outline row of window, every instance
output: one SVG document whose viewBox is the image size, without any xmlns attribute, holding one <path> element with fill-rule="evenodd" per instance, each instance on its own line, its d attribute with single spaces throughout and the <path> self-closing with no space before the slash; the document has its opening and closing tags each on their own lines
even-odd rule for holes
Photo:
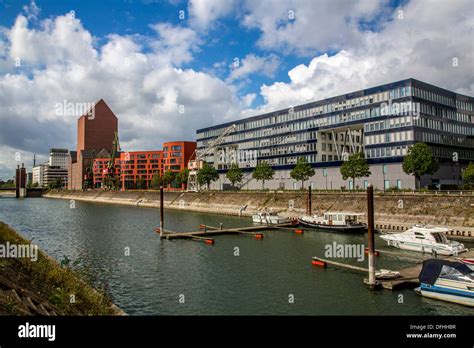
<svg viewBox="0 0 474 348">
<path fill-rule="evenodd" d="M 433 129 L 445 132 L 449 132 L 461 135 L 470 136 L 468 135 L 474 136 L 474 127 L 462 124 L 445 122 L 438 120 L 425 117 L 414 118 L 414 124 L 421 127 Z"/>
<path fill-rule="evenodd" d="M 460 136 L 454 136 L 450 135 L 431 132 L 424 131 L 416 137 L 423 142 L 436 143 L 440 144 L 457 146 L 468 147 L 474 147 L 474 139 L 466 137 Z"/>
<path fill-rule="evenodd" d="M 365 149 L 365 157 L 368 158 L 377 158 L 388 157 L 405 156 L 407 153 L 409 145 L 401 145 L 399 146 L 395 146 L 385 147 L 375 148 Z"/>
<path fill-rule="evenodd" d="M 401 87 L 399 88 L 362 97 L 354 98 L 336 103 L 328 104 L 317 107 L 296 111 L 290 107 L 289 112 L 285 114 L 276 116 L 271 116 L 261 119 L 238 124 L 236 130 L 237 131 L 242 131 L 291 121 L 303 118 L 347 109 L 372 104 L 408 96 L 412 95 L 410 87 Z M 197 139 L 220 136 L 224 128 L 210 130 L 197 134 Z M 361 119 L 355 113 L 352 117 L 349 113 L 344 115 L 350 118 Z"/>
<path fill-rule="evenodd" d="M 455 154 L 452 149 L 441 147 L 431 146 L 432 152 L 436 157 L 441 157 L 453 159 Z M 456 150 L 456 153 L 458 157 L 458 159 L 465 159 L 470 161 L 474 161 L 474 150 Z"/>
<path fill-rule="evenodd" d="M 386 133 L 371 135 L 365 135 L 365 145 L 374 145 L 379 144 L 396 142 L 411 141 L 414 139 L 413 132 L 412 130 L 403 131 Z"/>
</svg>

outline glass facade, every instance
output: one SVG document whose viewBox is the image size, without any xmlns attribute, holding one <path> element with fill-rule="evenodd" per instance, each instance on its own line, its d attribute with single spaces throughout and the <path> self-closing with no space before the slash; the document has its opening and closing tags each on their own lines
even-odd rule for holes
<svg viewBox="0 0 474 348">
<path fill-rule="evenodd" d="M 274 167 L 283 169 L 294 165 L 299 157 L 305 157 L 314 167 L 323 166 L 339 165 L 347 154 L 363 151 L 369 163 L 390 162 L 401 162 L 410 145 L 418 141 L 426 142 L 431 146 L 436 156 L 447 159 L 452 158 L 453 151 L 457 153 L 460 162 L 474 161 L 474 98 L 462 95 L 412 79 L 408 79 L 319 101 L 244 119 L 235 122 L 236 130 L 228 135 L 220 148 L 232 147 L 241 151 L 246 150 L 257 151 L 257 162 L 266 161 Z M 202 149 L 232 123 L 197 130 L 197 147 Z M 205 161 L 215 163 L 215 155 L 211 154 Z"/>
</svg>

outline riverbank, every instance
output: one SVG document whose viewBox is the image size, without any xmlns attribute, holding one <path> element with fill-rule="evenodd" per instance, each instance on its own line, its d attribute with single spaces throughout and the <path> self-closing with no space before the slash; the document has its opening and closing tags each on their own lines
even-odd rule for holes
<svg viewBox="0 0 474 348">
<path fill-rule="evenodd" d="M 454 196 L 402 193 L 375 193 L 376 222 L 381 226 L 410 226 L 417 223 L 425 223 L 449 226 L 453 228 L 474 234 L 474 196 Z M 165 208 L 198 212 L 249 216 L 256 211 L 266 208 L 271 208 L 285 216 L 296 216 L 305 212 L 307 201 L 307 193 L 295 192 L 203 192 L 199 193 L 187 192 L 164 192 L 164 199 Z M 159 208 L 159 191 L 128 191 L 124 192 L 106 191 L 57 191 L 45 193 L 44 197 L 112 204 L 119 204 L 155 208 Z M 321 213 L 331 210 L 366 212 L 366 201 L 364 192 L 330 192 L 313 194 L 313 213 Z"/>
<path fill-rule="evenodd" d="M 96 290 L 81 279 L 79 275 L 66 265 L 61 266 L 55 261 L 4 223 L 0 222 L 0 249 L 1 253 L 0 262 L 0 315 L 42 315 L 46 316 L 63 315 L 124 315 L 125 313 L 112 303 L 105 294 Z"/>
</svg>

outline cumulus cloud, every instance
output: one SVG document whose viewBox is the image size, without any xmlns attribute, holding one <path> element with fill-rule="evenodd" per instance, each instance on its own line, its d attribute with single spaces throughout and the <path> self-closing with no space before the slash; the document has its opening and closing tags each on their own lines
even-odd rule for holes
<svg viewBox="0 0 474 348">
<path fill-rule="evenodd" d="M 37 19 L 39 15 L 41 10 L 36 4 L 34 0 L 32 0 L 29 6 L 24 4 L 23 9 L 28 19 Z"/>
<path fill-rule="evenodd" d="M 235 7 L 235 0 L 190 0 L 188 5 L 188 9 L 190 20 L 192 26 L 201 30 L 206 30 L 213 27 L 215 23 L 219 18 L 224 17 L 230 14 Z"/>
<path fill-rule="evenodd" d="M 343 49 L 332 55 L 326 53 L 315 56 L 309 63 L 296 66 L 288 72 L 290 82 L 276 82 L 270 85 L 263 85 L 260 91 L 266 104 L 253 112 L 273 110 L 337 95 L 393 81 L 412 77 L 468 95 L 474 95 L 474 45 L 472 40 L 474 8 L 469 1 L 457 0 L 448 2 L 432 2 L 437 6 L 432 6 L 425 1 L 412 1 L 399 9 L 393 11 L 391 20 L 385 24 L 383 30 L 360 32 L 358 40 L 346 43 Z M 295 43 L 295 49 L 300 48 L 299 43 Z M 438 23 L 443 23 L 442 29 Z"/>
<path fill-rule="evenodd" d="M 231 65 L 232 70 L 227 80 L 228 82 L 232 82 L 238 79 L 241 79 L 255 73 L 269 77 L 273 77 L 280 63 L 280 59 L 275 54 L 271 54 L 266 56 L 259 57 L 254 54 L 249 54 L 241 61 L 234 61 Z"/>
<path fill-rule="evenodd" d="M 198 38 L 193 30 L 167 24 L 151 25 L 156 32 L 156 37 L 109 35 L 102 46 L 94 46 L 95 39 L 82 25 L 79 19 L 66 15 L 44 20 L 35 28 L 31 28 L 26 17 L 20 14 L 11 28 L 2 28 L 1 46 L 5 53 L 0 56 L 0 66 L 6 66 L 0 75 L 0 141 L 2 154 L 0 162 L 11 170 L 15 167 L 14 155 L 18 150 L 30 165 L 34 153 L 47 153 L 50 147 L 75 148 L 77 115 L 58 114 L 56 105 L 65 101 L 76 103 L 93 102 L 103 98 L 119 118 L 119 127 L 122 147 L 127 150 L 160 149 L 163 141 L 178 140 L 195 140 L 195 129 L 230 118 L 239 113 L 240 102 L 235 96 L 235 91 L 220 79 L 193 69 L 182 69 L 180 65 L 193 59 L 193 54 L 197 49 Z M 3 172 L 0 177 L 9 177 L 12 173 Z M 20 66 L 15 65 L 16 58 L 20 58 Z"/>
<path fill-rule="evenodd" d="M 324 52 L 328 50 L 339 50 L 344 44 L 360 40 L 363 34 L 359 29 L 359 22 L 363 20 L 369 21 L 374 19 L 386 5 L 388 1 L 371 0 L 357 1 L 331 0 L 321 0 L 316 2 L 312 0 L 288 0 L 282 1 L 262 0 L 258 1 L 246 0 L 244 5 L 245 13 L 241 24 L 250 29 L 256 29 L 262 32 L 257 44 L 262 48 L 283 50 L 287 53 L 295 52 L 304 55 L 313 55 L 317 52 Z"/>
</svg>

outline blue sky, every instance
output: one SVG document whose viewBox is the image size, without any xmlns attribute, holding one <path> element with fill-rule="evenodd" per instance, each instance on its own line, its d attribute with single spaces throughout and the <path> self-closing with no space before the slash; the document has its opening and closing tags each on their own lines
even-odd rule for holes
<svg viewBox="0 0 474 348">
<path fill-rule="evenodd" d="M 31 163 L 34 153 L 43 162 L 50 147 L 75 148 L 77 115 L 58 114 L 56 104 L 66 102 L 77 104 L 90 103 L 103 98 L 118 117 L 121 144 L 127 151 L 160 149 L 163 141 L 194 140 L 196 129 L 265 112 L 279 109 L 411 77 L 465 94 L 474 95 L 474 46 L 472 37 L 474 10 L 471 0 L 406 0 L 402 1 L 386 0 L 190 0 L 136 1 L 50 0 L 22 1 L 0 0 L 0 105 L 0 178 L 9 177 L 16 165 L 15 154 L 20 153 L 25 164 Z M 454 59 L 460 64 L 452 65 Z"/>
</svg>

